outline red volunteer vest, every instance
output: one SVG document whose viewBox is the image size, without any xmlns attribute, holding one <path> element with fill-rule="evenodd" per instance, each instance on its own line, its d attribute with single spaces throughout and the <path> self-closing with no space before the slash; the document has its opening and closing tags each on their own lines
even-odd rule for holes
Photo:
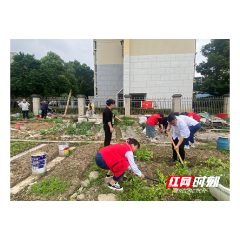
<svg viewBox="0 0 240 240">
<path fill-rule="evenodd" d="M 200 121 L 200 116 L 195 113 L 191 112 L 189 112 L 187 116 L 191 117 L 192 115 L 193 117 L 193 119 L 197 121 Z"/>
<path fill-rule="evenodd" d="M 129 163 L 126 157 L 125 156 L 126 152 L 131 151 L 133 152 L 131 145 L 127 143 L 120 143 L 122 144 L 117 144 L 106 146 L 99 150 L 102 156 L 110 170 L 113 172 L 114 176 L 119 177 L 122 173 L 126 171 L 129 165 Z"/>
<path fill-rule="evenodd" d="M 158 124 L 158 118 L 160 118 L 162 117 L 158 114 L 154 114 L 148 118 L 146 123 L 150 125 L 155 127 L 156 124 Z"/>
</svg>

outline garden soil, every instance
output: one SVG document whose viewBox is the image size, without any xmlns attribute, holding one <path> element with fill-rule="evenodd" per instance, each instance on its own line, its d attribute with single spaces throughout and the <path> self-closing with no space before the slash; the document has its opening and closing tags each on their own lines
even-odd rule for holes
<svg viewBox="0 0 240 240">
<path fill-rule="evenodd" d="M 55 122 L 49 122 L 37 121 L 35 122 L 27 122 L 24 124 L 28 127 L 26 129 L 27 131 L 31 131 L 33 130 L 38 131 L 42 129 L 47 129 L 53 127 L 55 124 Z M 10 127 L 16 129 L 17 129 L 17 124 L 14 123 L 14 125 L 12 122 Z"/>
<path fill-rule="evenodd" d="M 10 188 L 11 188 L 20 182 L 28 177 L 32 174 L 31 161 L 31 155 L 33 154 L 41 151 L 46 152 L 47 156 L 47 163 L 51 162 L 54 158 L 58 156 L 59 152 L 57 143 L 51 143 L 36 150 L 32 152 L 25 154 L 25 155 L 11 161 L 10 164 Z"/>
<path fill-rule="evenodd" d="M 68 200 L 70 196 L 74 193 L 75 189 L 80 188 L 80 181 L 84 180 L 84 174 L 89 168 L 94 156 L 96 156 L 97 152 L 103 146 L 100 144 L 88 144 L 86 145 L 78 146 L 69 157 L 65 158 L 63 161 L 58 164 L 51 170 L 45 174 L 43 176 L 38 182 L 40 182 L 47 178 L 53 177 L 60 178 L 64 178 L 64 180 L 68 181 L 72 184 L 68 188 L 63 194 L 59 194 L 56 196 L 52 196 L 48 199 L 45 199 L 38 195 L 32 194 L 28 196 L 26 192 L 27 192 L 27 187 L 15 195 L 11 196 L 11 200 L 24 201 L 46 200 L 53 201 L 64 200 Z M 91 197 L 95 190 L 93 190 L 89 197 L 88 195 L 89 200 L 93 197 Z"/>
</svg>

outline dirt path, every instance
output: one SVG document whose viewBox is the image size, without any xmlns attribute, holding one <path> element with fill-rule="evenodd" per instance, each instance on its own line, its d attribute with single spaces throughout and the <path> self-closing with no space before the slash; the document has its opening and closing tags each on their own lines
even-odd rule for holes
<svg viewBox="0 0 240 240">
<path fill-rule="evenodd" d="M 75 189 L 80 187 L 80 181 L 84 179 L 84 174 L 89 167 L 91 162 L 92 162 L 93 158 L 101 147 L 101 144 L 89 144 L 77 147 L 70 156 L 65 159 L 55 167 L 44 175 L 38 182 L 40 182 L 45 179 L 50 177 L 63 178 L 67 181 L 71 182 L 71 184 L 66 191 L 62 194 L 55 196 L 50 197 L 49 201 L 64 200 L 68 200 L 70 196 L 74 193 Z M 26 188 L 25 188 L 14 196 L 15 197 L 11 196 L 11 200 L 13 201 L 17 199 L 17 201 L 26 201 L 45 200 L 41 196 L 32 194 L 28 196 L 26 193 Z"/>
<path fill-rule="evenodd" d="M 31 175 L 32 174 L 31 163 L 31 155 L 37 152 L 46 152 L 47 156 L 47 163 L 51 162 L 58 154 L 59 153 L 58 148 L 58 144 L 54 143 L 53 143 L 43 146 L 43 147 L 18 158 L 10 162 L 10 186 L 11 188 L 21 181 L 25 179 Z"/>
</svg>

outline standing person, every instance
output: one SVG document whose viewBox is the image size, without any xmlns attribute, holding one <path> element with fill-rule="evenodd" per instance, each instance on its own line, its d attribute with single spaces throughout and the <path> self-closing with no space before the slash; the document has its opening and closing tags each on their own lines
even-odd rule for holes
<svg viewBox="0 0 240 240">
<path fill-rule="evenodd" d="M 184 115 L 192 118 L 198 122 L 200 122 L 200 116 L 197 114 L 193 112 L 182 112 L 181 115 Z"/>
<path fill-rule="evenodd" d="M 145 177 L 138 168 L 134 161 L 134 153 L 140 146 L 139 142 L 135 139 L 134 138 L 130 138 L 124 143 L 116 144 L 104 147 L 100 149 L 95 158 L 95 159 L 97 166 L 103 169 L 110 169 L 107 174 L 106 178 L 110 178 L 112 175 L 113 177 L 108 186 L 110 189 L 122 191 L 123 189 L 118 183 L 119 180 L 123 180 L 123 177 L 126 170 L 130 170 L 133 174 L 133 172 L 138 176 L 142 178 L 144 178 Z"/>
<path fill-rule="evenodd" d="M 175 144 L 175 148 L 172 143 L 173 156 L 171 160 L 170 158 L 170 162 L 175 162 L 177 159 L 177 154 L 176 150 L 180 152 L 179 153 L 182 159 L 183 162 L 185 158 L 185 153 L 184 146 L 188 140 L 188 139 L 190 135 L 190 131 L 187 125 L 182 118 L 171 114 L 171 115 L 168 116 L 168 126 L 167 131 L 169 131 L 172 125 L 173 131 L 173 133 L 172 138 Z"/>
<path fill-rule="evenodd" d="M 156 142 L 155 138 L 154 140 L 155 134 L 155 125 L 159 124 L 159 128 L 161 126 L 160 124 L 160 120 L 163 115 L 162 113 L 157 113 L 159 114 L 154 114 L 149 117 L 146 122 L 146 136 L 149 136 L 150 137 L 150 141 L 152 142 Z"/>
<path fill-rule="evenodd" d="M 104 110 L 103 113 L 103 126 L 105 133 L 104 147 L 110 145 L 110 143 L 112 136 L 114 122 L 114 118 L 121 122 L 123 121 L 113 114 L 115 113 L 111 112 L 115 105 L 115 101 L 112 99 L 110 99 L 106 101 L 107 106 Z"/>
<path fill-rule="evenodd" d="M 29 119 L 28 115 L 29 109 L 27 108 L 31 105 L 25 100 L 27 99 L 23 99 L 22 102 L 21 102 L 17 105 L 22 108 L 23 119 L 25 120 L 25 114 L 28 120 Z"/>
<path fill-rule="evenodd" d="M 90 117 L 92 117 L 95 111 L 94 104 L 93 105 L 92 100 L 89 100 L 88 109 L 90 113 Z"/>
<path fill-rule="evenodd" d="M 197 121 L 190 117 L 183 115 L 181 115 L 180 118 L 184 120 L 184 121 L 187 125 L 188 126 L 190 131 L 190 135 L 187 142 L 185 144 L 184 148 L 186 149 L 190 149 L 189 144 L 191 147 L 195 147 L 194 142 L 194 134 L 201 128 L 201 124 Z"/>
<path fill-rule="evenodd" d="M 42 118 L 46 119 L 47 112 L 48 108 L 48 103 L 47 105 L 46 101 L 42 101 L 41 106 L 42 114 Z"/>
</svg>

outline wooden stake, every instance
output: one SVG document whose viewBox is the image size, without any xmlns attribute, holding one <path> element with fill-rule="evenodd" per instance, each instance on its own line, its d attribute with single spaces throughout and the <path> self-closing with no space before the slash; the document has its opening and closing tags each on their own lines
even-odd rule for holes
<svg viewBox="0 0 240 240">
<path fill-rule="evenodd" d="M 68 98 L 66 107 L 64 115 L 65 116 L 68 108 L 70 96 L 71 96 L 71 90 L 70 90 Z"/>
<path fill-rule="evenodd" d="M 174 147 L 175 147 L 175 144 L 169 132 L 170 131 L 167 131 L 168 135 L 171 140 Z M 179 151 L 176 151 L 180 160 L 183 166 L 183 162 L 179 153 Z"/>
</svg>

